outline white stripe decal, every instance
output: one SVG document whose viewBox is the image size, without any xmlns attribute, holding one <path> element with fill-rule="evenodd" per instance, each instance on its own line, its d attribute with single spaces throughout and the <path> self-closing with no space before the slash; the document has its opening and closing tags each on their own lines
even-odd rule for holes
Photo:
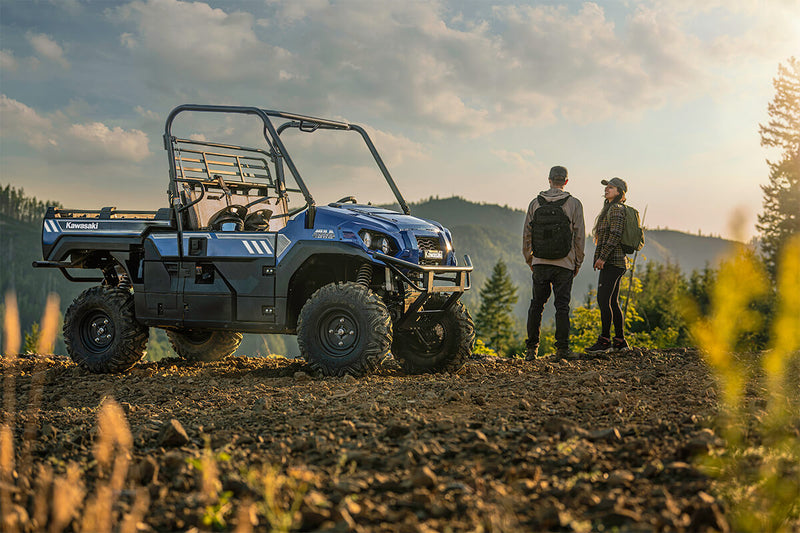
<svg viewBox="0 0 800 533">
<path fill-rule="evenodd" d="M 258 241 L 252 240 L 254 241 L 250 241 L 253 247 L 257 252 L 258 254 L 262 254 L 263 253 L 258 243 Z"/>
<path fill-rule="evenodd" d="M 53 232 L 55 231 L 51 225 L 51 221 L 50 220 L 46 220 L 44 221 L 45 223 L 46 231 L 49 232 Z"/>
<path fill-rule="evenodd" d="M 254 254 L 254 252 L 251 248 L 247 241 L 242 241 L 247 250 L 250 254 Z"/>
<path fill-rule="evenodd" d="M 266 254 L 268 255 L 272 255 L 272 250 L 268 242 L 266 241 L 260 241 L 262 245 L 264 248 Z"/>
</svg>

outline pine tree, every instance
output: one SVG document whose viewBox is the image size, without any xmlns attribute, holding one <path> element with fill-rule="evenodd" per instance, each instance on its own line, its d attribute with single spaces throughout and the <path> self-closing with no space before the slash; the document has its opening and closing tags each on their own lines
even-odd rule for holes
<svg viewBox="0 0 800 533">
<path fill-rule="evenodd" d="M 500 354 L 508 354 L 510 347 L 515 344 L 516 336 L 513 314 L 513 306 L 518 301 L 517 288 L 512 281 L 505 263 L 499 258 L 493 269 L 491 277 L 487 279 L 480 291 L 481 304 L 475 320 L 477 335 L 491 348 Z"/>
<path fill-rule="evenodd" d="M 763 193 L 763 211 L 758 217 L 757 228 L 761 234 L 762 242 L 762 255 L 769 272 L 774 278 L 778 260 L 785 244 L 792 235 L 800 233 L 800 61 L 793 57 L 788 60 L 788 66 L 780 64 L 778 68 L 778 76 L 772 81 L 776 91 L 773 101 L 768 105 L 769 122 L 765 125 L 760 125 L 761 145 L 782 149 L 781 159 L 776 162 L 767 161 L 770 169 L 769 183 L 761 186 Z"/>
</svg>

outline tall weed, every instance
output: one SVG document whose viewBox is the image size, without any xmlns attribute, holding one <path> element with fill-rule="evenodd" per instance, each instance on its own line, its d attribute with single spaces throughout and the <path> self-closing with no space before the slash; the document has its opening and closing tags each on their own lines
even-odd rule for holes
<svg viewBox="0 0 800 533">
<path fill-rule="evenodd" d="M 117 497 L 124 488 L 131 458 L 133 440 L 123 411 L 112 399 L 104 399 L 98 414 L 98 430 L 94 451 L 100 478 L 92 498 L 86 499 L 86 485 L 81 467 L 73 463 L 67 464 L 63 474 L 57 476 L 47 464 L 33 465 L 32 449 L 38 437 L 40 408 L 45 376 L 43 365 L 35 365 L 26 403 L 27 411 L 20 445 L 19 464 L 15 462 L 14 428 L 17 416 L 14 366 L 21 343 L 19 319 L 15 295 L 11 292 L 5 295 L 3 334 L 3 354 L 5 367 L 3 407 L 6 415 L 0 430 L 0 506 L 3 510 L 1 527 L 3 531 L 14 532 L 23 529 L 57 533 L 67 528 L 85 532 L 109 532 L 117 526 L 120 531 L 131 532 L 135 531 L 149 504 L 145 491 L 138 491 L 131 512 L 124 515 L 117 525 L 112 510 Z M 35 353 L 27 354 L 37 358 L 52 353 L 59 323 L 59 299 L 57 295 L 49 295 L 41 323 L 34 338 L 29 338 L 29 343 L 35 341 Z M 25 489 L 33 487 L 32 513 L 27 512 L 24 500 L 17 502 L 12 498 L 12 493 L 25 494 Z"/>
<path fill-rule="evenodd" d="M 702 458 L 702 467 L 715 478 L 715 489 L 728 506 L 732 528 L 737 531 L 788 531 L 800 528 L 800 409 L 798 368 L 800 364 L 800 236 L 796 236 L 787 246 L 781 262 L 777 284 L 778 306 L 771 333 L 770 349 L 761 354 L 741 353 L 742 341 L 762 327 L 764 317 L 758 311 L 758 304 L 768 295 L 769 287 L 766 272 L 751 250 L 741 247 L 721 265 L 710 299 L 710 314 L 704 318 L 693 317 L 693 334 L 720 383 L 721 399 L 719 428 L 729 445 L 722 453 Z"/>
</svg>

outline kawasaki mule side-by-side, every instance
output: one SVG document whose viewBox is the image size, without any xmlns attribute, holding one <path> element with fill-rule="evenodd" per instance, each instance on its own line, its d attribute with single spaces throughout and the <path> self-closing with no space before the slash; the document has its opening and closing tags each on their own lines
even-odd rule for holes
<svg viewBox="0 0 800 533">
<path fill-rule="evenodd" d="M 164 142 L 169 164 L 169 206 L 154 211 L 88 210 L 48 208 L 43 224 L 43 259 L 33 266 L 57 268 L 70 280 L 99 282 L 76 298 L 66 312 L 63 333 L 69 354 L 76 363 L 93 372 L 120 372 L 129 369 L 144 355 L 150 327 L 164 328 L 176 354 L 188 360 L 211 361 L 233 354 L 245 333 L 297 334 L 302 357 L 321 375 L 362 375 L 373 370 L 390 351 L 409 373 L 432 372 L 454 368 L 469 356 L 475 336 L 472 318 L 459 298 L 469 288 L 472 266 L 468 256 L 458 265 L 449 231 L 437 222 L 414 218 L 366 131 L 359 125 L 252 107 L 180 105 L 166 119 Z M 402 213 L 359 203 L 354 195 L 318 207 L 280 137 L 289 128 L 308 133 L 332 129 L 360 135 L 396 198 Z M 173 136 L 173 121 L 182 113 L 251 115 L 262 122 L 265 144 L 261 149 Z M 81 275 L 74 269 L 94 269 L 98 274 Z M 301 199 L 302 205 L 290 206 L 292 198 Z M 295 183 L 287 185 L 287 174 Z"/>
</svg>

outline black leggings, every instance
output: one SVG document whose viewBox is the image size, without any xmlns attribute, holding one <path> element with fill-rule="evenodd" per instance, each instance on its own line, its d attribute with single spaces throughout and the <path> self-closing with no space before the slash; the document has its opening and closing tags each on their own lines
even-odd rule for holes
<svg viewBox="0 0 800 533">
<path fill-rule="evenodd" d="M 624 338 L 624 324 L 623 317 L 619 302 L 619 291 L 621 279 L 625 272 L 624 268 L 606 264 L 600 272 L 597 291 L 597 297 L 598 305 L 601 315 L 601 322 L 602 326 L 601 337 L 610 338 L 611 323 L 613 318 L 613 323 L 616 337 L 620 338 Z"/>
</svg>

